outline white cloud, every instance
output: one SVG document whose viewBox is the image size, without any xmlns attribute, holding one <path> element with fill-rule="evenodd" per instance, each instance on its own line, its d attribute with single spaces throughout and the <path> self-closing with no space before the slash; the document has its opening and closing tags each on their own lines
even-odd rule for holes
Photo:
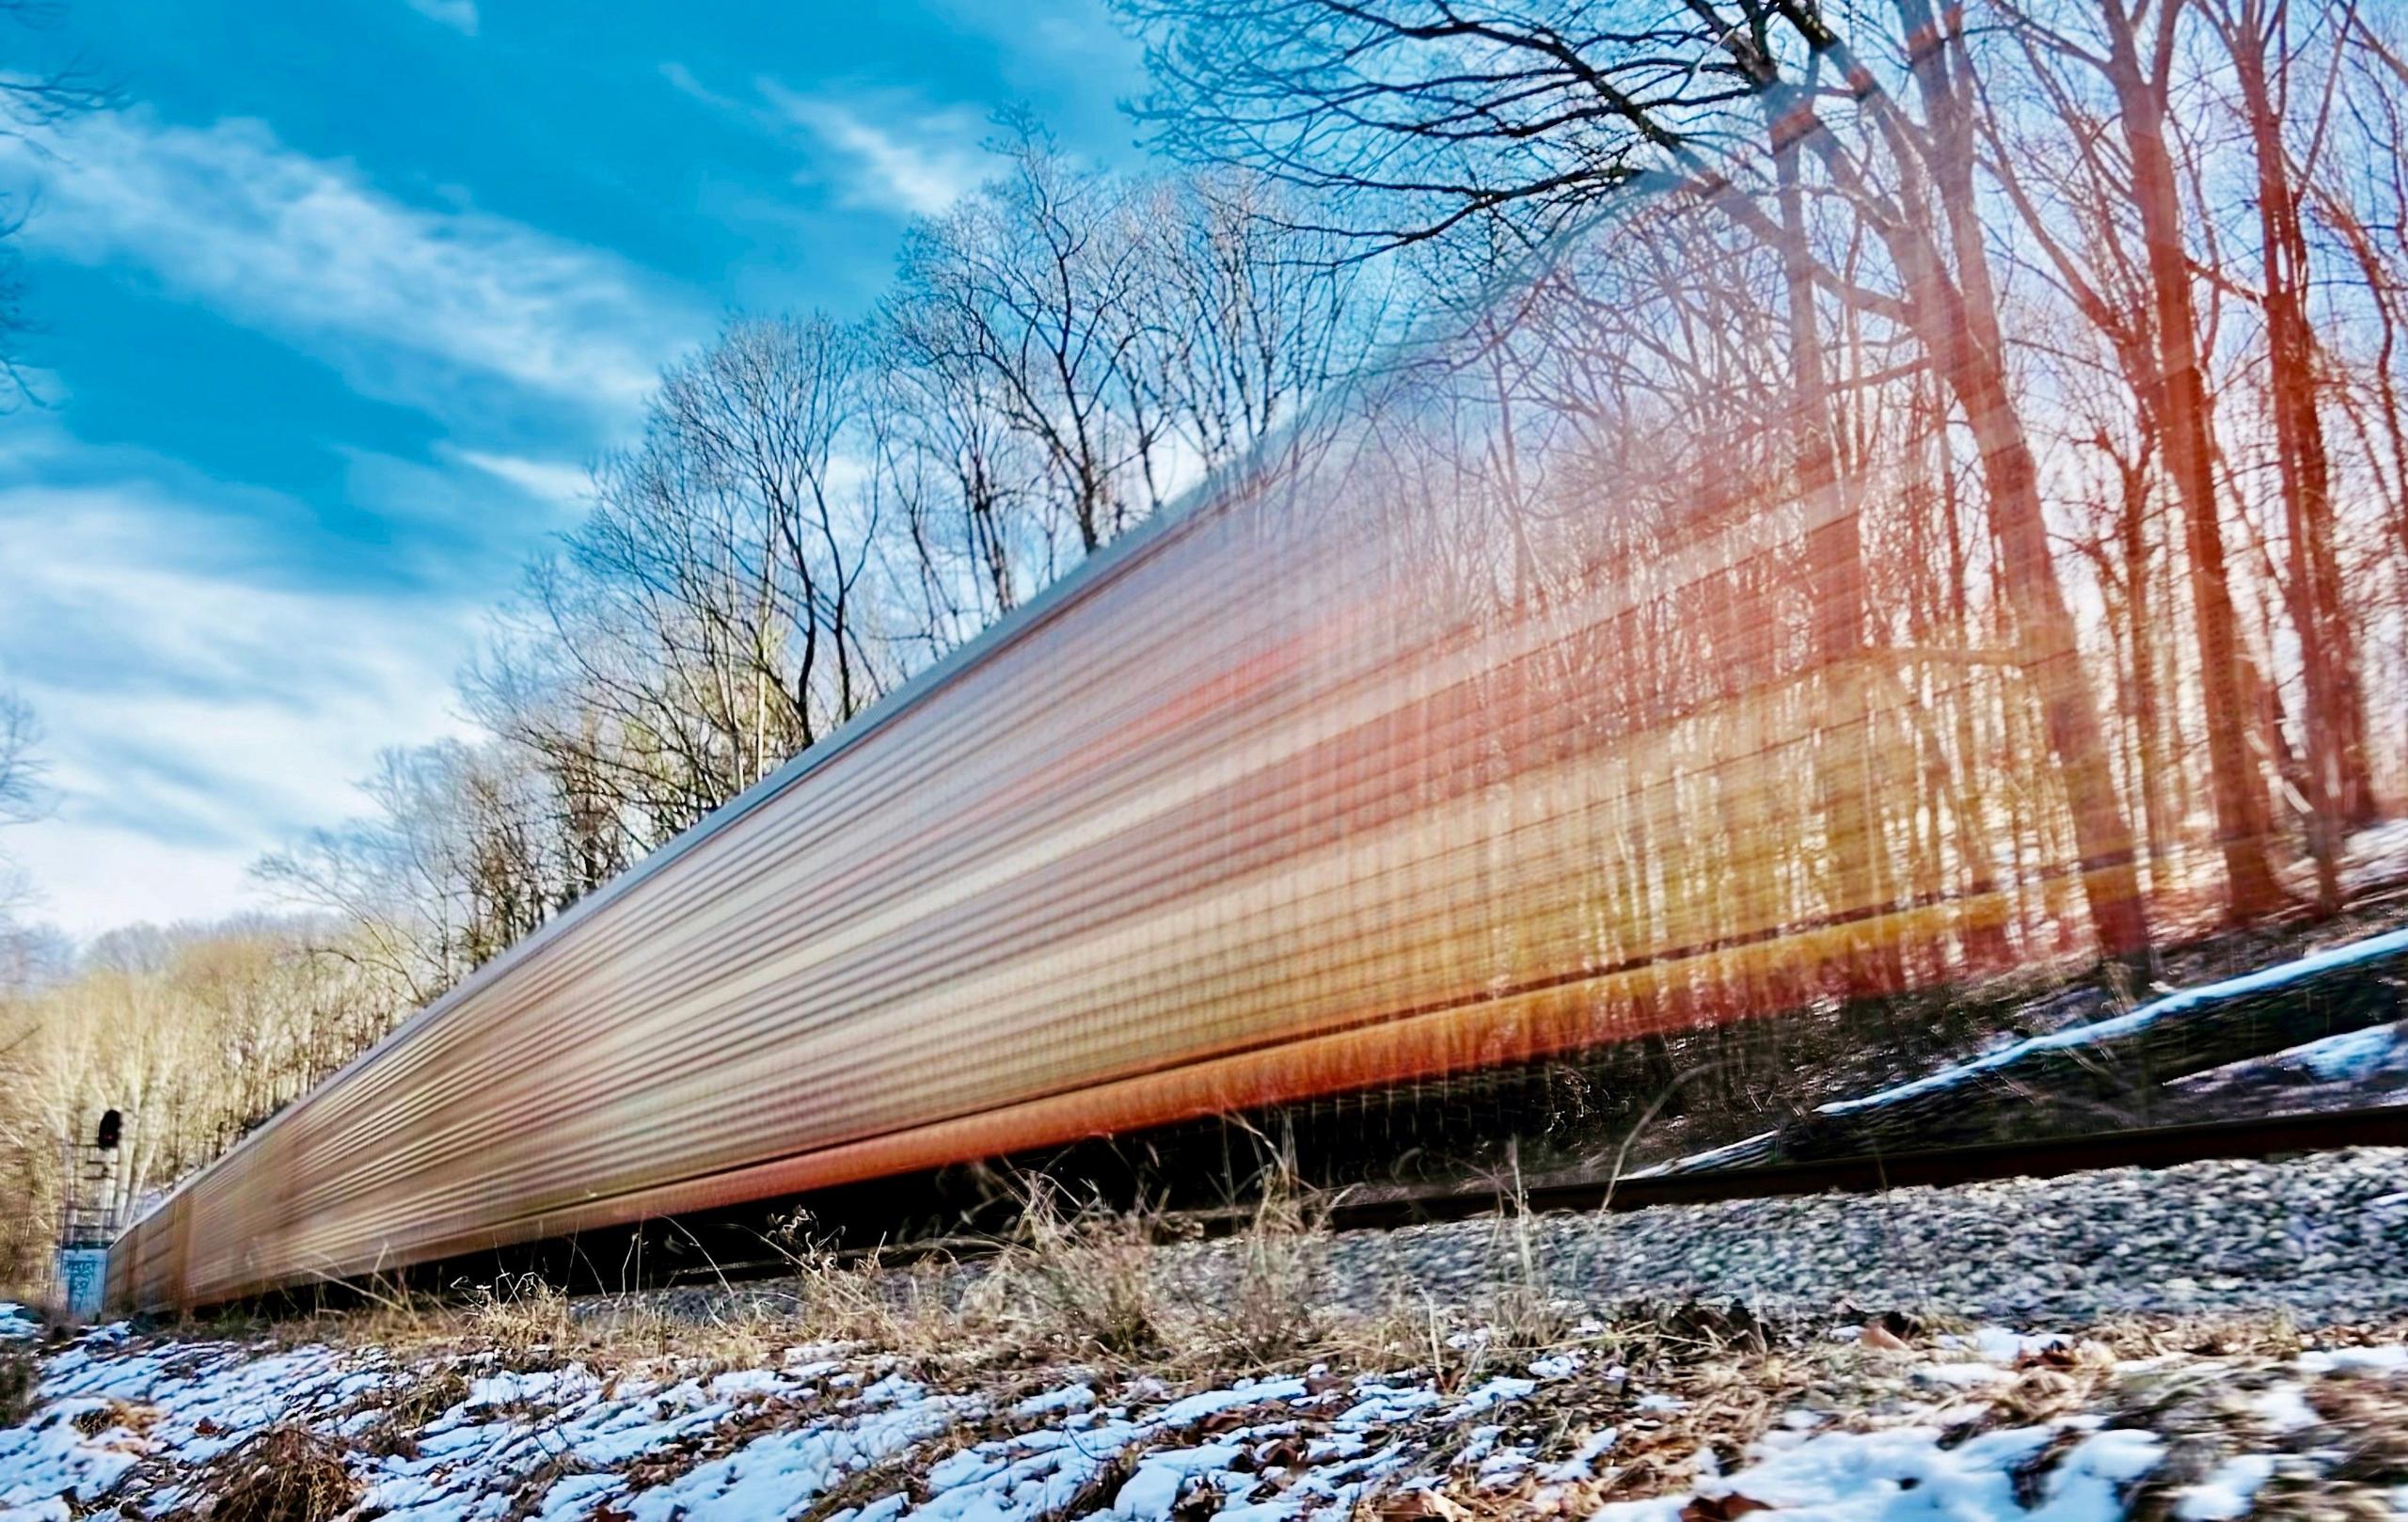
<svg viewBox="0 0 2408 1522">
<path fill-rule="evenodd" d="M 785 120 L 803 129 L 849 166 L 842 195 L 846 203 L 915 214 L 940 214 L 978 184 L 992 168 L 974 145 L 980 128 L 971 114 L 958 108 L 931 110 L 901 96 L 871 103 L 848 101 L 826 95 L 800 95 L 767 79 L 757 82 L 762 95 Z"/>
<path fill-rule="evenodd" d="M 79 942 L 129 924 L 215 920 L 271 906 L 249 877 L 249 856 L 241 850 L 202 848 L 162 841 L 144 830 L 119 824 L 72 824 L 53 818 L 19 828 L 6 842 L 10 855 L 35 887 L 36 898 L 19 912 L 24 920 L 52 925 Z"/>
<path fill-rule="evenodd" d="M 732 113 L 741 113 L 744 108 L 738 103 L 710 89 L 683 63 L 672 60 L 660 63 L 657 70 L 664 79 L 680 92 L 715 108 Z"/>
<path fill-rule="evenodd" d="M 515 487 L 527 496 L 547 503 L 578 507 L 589 499 L 593 486 L 587 468 L 556 460 L 545 460 L 437 444 L 437 452 Z"/>
<path fill-rule="evenodd" d="M 378 749 L 463 732 L 452 709 L 451 675 L 475 643 L 475 610 L 387 593 L 293 586 L 241 523 L 161 496 L 155 487 L 131 483 L 101 487 L 19 486 L 0 492 L 0 563 L 9 565 L 10 595 L 0 603 L 0 649 L 11 653 L 3 679 L 28 698 L 41 721 L 56 807 L 50 816 L 11 832 L 5 845 L 46 900 L 32 912 L 81 937 L 133 919 L 214 918 L 261 902 L 245 875 L 250 861 L 305 830 L 360 812 L 353 782 L 368 773 Z"/>
<path fill-rule="evenodd" d="M 704 326 L 684 304 L 619 259 L 475 209 L 417 207 L 377 188 L 352 163 L 316 159 L 286 148 L 262 122 L 230 119 L 199 128 L 166 124 L 140 109 L 92 117 L 46 140 L 44 160 L 19 145 L 8 152 L 21 173 L 40 173 L 41 211 L 24 235 L 34 247 L 83 262 L 139 261 L 169 290 L 322 353 L 364 389 L 439 392 L 462 372 L 591 406 L 617 421 L 627 418 L 653 385 L 657 366 Z M 414 363 L 447 374 L 401 374 Z"/>
<path fill-rule="evenodd" d="M 479 14 L 475 0 L 407 0 L 412 8 L 422 15 L 470 37 L 478 35 Z"/>
</svg>

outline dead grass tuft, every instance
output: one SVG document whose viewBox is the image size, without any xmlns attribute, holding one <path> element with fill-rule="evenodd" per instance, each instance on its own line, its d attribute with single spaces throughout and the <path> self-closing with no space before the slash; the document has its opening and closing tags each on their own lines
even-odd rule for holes
<svg viewBox="0 0 2408 1522">
<path fill-rule="evenodd" d="M 81 1413 L 72 1419 L 71 1425 L 88 1440 L 113 1431 L 123 1431 L 138 1436 L 148 1432 L 158 1416 L 157 1408 L 150 1405 L 110 1398 L 103 1405 Z"/>
<path fill-rule="evenodd" d="M 1025 1190 L 1020 1213 L 1022 1239 L 985 1269 L 990 1287 L 1004 1292 L 1000 1321 L 1049 1349 L 1074 1356 L 1101 1356 L 1112 1359 L 1155 1359 L 1168 1354 L 1171 1342 L 1155 1273 L 1155 1224 L 1144 1213 L 1066 1208 L 1055 1186 L 1039 1178 Z"/>
<path fill-rule="evenodd" d="M 574 1343 L 578 1333 L 567 1295 L 538 1275 L 507 1276 L 473 1291 L 466 1328 L 480 1345 L 494 1352 L 506 1366 L 515 1366 L 541 1354 L 552 1354 Z"/>
<path fill-rule="evenodd" d="M 219 1456 L 207 1467 L 195 1488 L 213 1501 L 208 1515 L 214 1522 L 328 1522 L 355 1505 L 361 1488 L 345 1465 L 341 1442 L 293 1423 L 269 1428 L 257 1437 Z"/>
<path fill-rule="evenodd" d="M 380 1418 L 359 1439 L 362 1450 L 377 1456 L 409 1458 L 417 1456 L 417 1435 L 429 1423 L 467 1400 L 471 1389 L 467 1374 L 448 1356 L 416 1370 L 402 1383 L 365 1394 L 347 1410 L 346 1416 L 374 1409 Z"/>
<path fill-rule="evenodd" d="M 571 1476 L 599 1472 L 596 1467 L 565 1451 L 547 1455 L 522 1475 L 497 1522 L 532 1522 L 542 1514 L 544 1499 L 559 1482 Z"/>
<path fill-rule="evenodd" d="M 9 1348 L 0 1350 L 0 1427 L 19 1425 L 30 1415 L 36 1403 L 34 1397 L 40 1375 L 39 1364 L 31 1356 Z"/>
<path fill-rule="evenodd" d="M 786 1261 L 791 1300 L 782 1318 L 758 1306 L 752 1330 L 810 1340 L 876 1347 L 900 1353 L 926 1355 L 959 1350 L 964 1342 L 991 1334 L 975 1307 L 944 1292 L 954 1265 L 941 1256 L 902 1269 L 889 1269 L 873 1255 L 844 1255 L 817 1232 L 808 1212 L 796 1212 L 764 1240 Z"/>
</svg>

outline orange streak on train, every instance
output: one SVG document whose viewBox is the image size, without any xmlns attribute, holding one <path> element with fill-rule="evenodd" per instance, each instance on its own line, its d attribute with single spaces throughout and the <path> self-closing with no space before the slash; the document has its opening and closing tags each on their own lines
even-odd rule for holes
<svg viewBox="0 0 2408 1522">
<path fill-rule="evenodd" d="M 1805 525 L 1751 519 L 1696 533 L 1681 554 L 1635 564 L 1614 552 L 1609 519 L 1548 527 L 1546 591 L 1518 590 L 1503 561 L 1525 536 L 1466 506 L 1446 521 L 1398 509 L 1410 470 L 1361 430 L 1293 475 L 1259 478 L 1146 531 L 421 1014 L 174 1194 L 112 1253 L 112 1297 L 125 1308 L 187 1307 L 582 1229 L 1453 1072 L 1778 1011 L 1836 988 L 1858 993 L 1965 975 L 2010 917 L 2004 888 L 1970 886 L 1958 857 L 1983 821 L 1958 808 L 1916 873 L 1878 873 L 1858 893 L 1812 864 L 1887 844 L 1843 838 L 1833 791 L 1911 785 L 1911 737 L 1953 704 L 2031 705 L 2030 674 L 1978 648 L 1814 658 L 1800 617 L 1745 608 L 1720 647 L 1697 609 L 1729 594 L 1743 563 L 1813 607 Z M 2079 898 L 2083 878 L 2118 865 L 2033 861 L 2024 882 Z M 1999 779 L 2046 779 L 2042 756 L 1994 757 Z"/>
</svg>

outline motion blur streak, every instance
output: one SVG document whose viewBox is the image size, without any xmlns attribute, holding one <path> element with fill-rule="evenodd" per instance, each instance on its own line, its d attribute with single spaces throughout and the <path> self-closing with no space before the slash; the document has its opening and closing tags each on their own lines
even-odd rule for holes
<svg viewBox="0 0 2408 1522">
<path fill-rule="evenodd" d="M 1551 494 L 1508 491 L 1484 470 L 1512 422 L 1460 370 L 1435 364 L 1386 373 L 1175 515 L 1155 524 L 462 987 L 185 1185 L 119 1245 L 112 1292 L 126 1307 L 190 1306 L 610 1224 L 1412 1079 L 1968 975 L 2011 956 L 2099 943 L 2093 926 L 2140 918 L 2130 856 L 2087 862 L 2048 735 L 2051 685 L 2082 678 L 2070 653 L 2005 639 L 1997 601 L 1894 640 L 1864 610 L 1855 518 L 1839 495 L 1728 489 L 1709 510 L 1642 504 L 1635 484 L 1669 473 L 1640 440 L 1613 452 L 1523 440 L 1519 468 Z M 2188 880 L 2154 871 L 2161 906 Z"/>
</svg>

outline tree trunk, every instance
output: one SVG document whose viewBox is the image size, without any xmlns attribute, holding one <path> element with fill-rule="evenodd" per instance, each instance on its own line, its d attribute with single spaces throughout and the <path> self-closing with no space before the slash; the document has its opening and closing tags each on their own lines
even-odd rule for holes
<svg viewBox="0 0 2408 1522">
<path fill-rule="evenodd" d="M 1858 658 L 1863 652 L 1865 596 L 1859 506 L 1852 483 L 1845 478 L 1834 436 L 1836 422 L 1814 285 L 1798 166 L 1798 131 L 1780 91 L 1761 95 L 1776 168 L 1792 386 L 1790 426 L 1805 520 L 1811 617 L 1811 660 L 1826 701 L 1815 749 L 1818 800 L 1833 851 L 1840 916 L 1855 915 L 1836 979 L 1850 997 L 1904 986 L 1901 954 L 1895 943 L 1864 929 L 1880 900 L 1877 853 L 1882 836 L 1871 795 L 1871 723 Z"/>
<path fill-rule="evenodd" d="M 2176 176 L 2164 137 L 2164 97 L 2144 66 L 2122 0 L 2105 6 L 2112 43 L 2108 72 L 2117 97 L 2131 166 L 2132 194 L 2143 226 L 2163 387 L 2162 410 L 2168 463 L 2184 512 L 2219 844 L 2226 874 L 2228 913 L 2236 922 L 2256 919 L 2287 903 L 2266 852 L 2269 824 L 2260 783 L 2246 748 L 2244 707 L 2239 689 L 2238 642 L 2213 476 L 2213 448 L 2205 386 L 2197 353 L 2195 309 L 2183 242 Z"/>
<path fill-rule="evenodd" d="M 1886 234 L 1941 376 L 1960 405 L 1980 454 L 2007 598 L 2015 610 L 2027 671 L 2036 689 L 2047 739 L 2059 768 L 2071 814 L 2081 885 L 2101 954 L 2117 962 L 2144 963 L 2151 953 L 2147 917 L 2140 896 L 2132 834 L 2114 781 L 2096 698 L 2081 662 L 2075 626 L 2050 548 L 2036 466 L 2008 380 L 1995 291 L 1972 175 L 1972 122 L 1964 82 L 1954 77 L 1946 35 L 1925 0 L 1896 0 L 1915 77 L 1930 118 L 1930 165 L 1958 278 L 1950 282 L 1932 246 L 1912 222 L 1897 223 Z"/>
<path fill-rule="evenodd" d="M 2365 711 L 2335 548 L 2330 464 L 2319 407 L 2313 336 L 2305 308 L 2309 257 L 2260 41 L 2270 35 L 2262 7 L 2249 0 L 2225 31 L 2255 150 L 2270 366 L 2269 378 L 2287 531 L 2293 561 L 2284 597 L 2301 646 L 2308 780 L 2309 844 L 2317 867 L 2319 907 L 2327 913 L 2339 909 L 2338 858 L 2346 831 L 2372 822 L 2373 809 L 2365 747 Z"/>
<path fill-rule="evenodd" d="M 2165 758 L 2160 714 L 2159 667 L 2147 528 L 2149 490 L 2145 462 L 2118 463 L 2122 490 L 2117 529 L 2119 553 L 2128 588 L 2132 667 L 2132 721 L 2137 732 L 2142 799 L 2152 892 L 2164 894 L 2171 866 L 2171 810 L 2165 796 Z"/>
</svg>

